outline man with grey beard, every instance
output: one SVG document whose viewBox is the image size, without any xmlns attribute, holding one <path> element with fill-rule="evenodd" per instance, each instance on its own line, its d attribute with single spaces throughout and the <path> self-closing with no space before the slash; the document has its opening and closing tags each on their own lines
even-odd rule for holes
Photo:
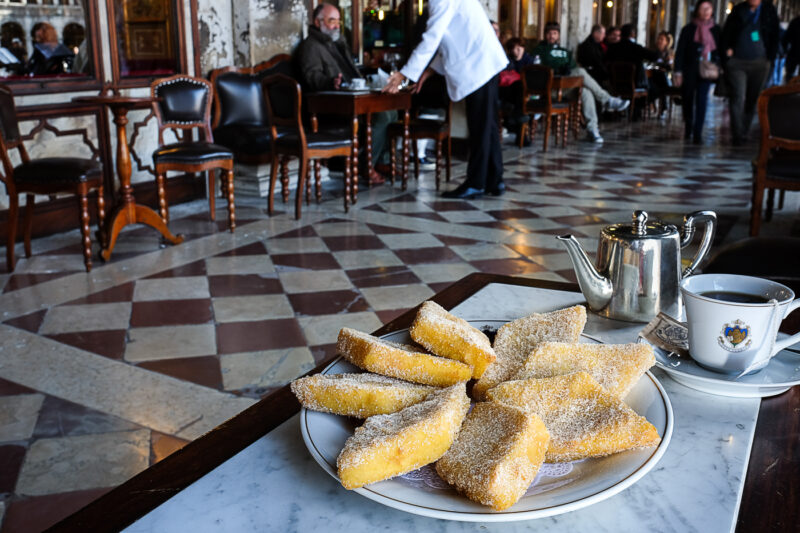
<svg viewBox="0 0 800 533">
<path fill-rule="evenodd" d="M 328 90 L 339 90 L 343 83 L 349 84 L 353 79 L 362 77 L 352 58 L 347 45 L 341 37 L 340 28 L 341 23 L 339 10 L 333 5 L 322 3 L 313 10 L 308 36 L 298 47 L 296 54 L 302 85 L 305 91 L 312 92 Z M 397 111 L 372 113 L 372 149 L 373 161 L 380 165 L 386 165 L 388 161 L 388 144 L 386 140 L 386 132 L 389 124 L 397 119 Z M 369 170 L 369 185 L 378 185 L 384 183 L 385 178 L 373 168 Z"/>
</svg>

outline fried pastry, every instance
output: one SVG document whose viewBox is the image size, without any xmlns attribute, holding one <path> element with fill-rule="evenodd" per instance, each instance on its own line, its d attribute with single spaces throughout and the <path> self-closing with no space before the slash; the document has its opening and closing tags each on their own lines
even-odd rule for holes
<svg viewBox="0 0 800 533">
<path fill-rule="evenodd" d="M 534 413 L 541 417 L 550 434 L 550 441 L 546 456 L 546 462 L 564 462 L 607 455 L 631 449 L 655 446 L 661 441 L 657 431 L 644 417 L 637 414 L 620 399 L 604 390 L 588 373 L 582 371 L 566 375 L 538 379 L 534 378 L 503 383 L 487 392 L 491 400 L 517 406 Z"/>
<path fill-rule="evenodd" d="M 374 415 L 392 413 L 421 401 L 438 388 L 416 384 L 372 373 L 344 373 L 342 374 L 316 374 L 295 380 L 291 385 L 292 391 L 305 408 L 317 411 L 360 418 L 367 418 Z"/>
<path fill-rule="evenodd" d="M 346 442 L 337 460 L 338 474 L 343 486 L 347 489 L 352 489 L 409 472 L 439 459 L 451 447 L 470 405 L 464 382 L 432 393 L 423 401 L 392 414 L 371 416 Z"/>
<path fill-rule="evenodd" d="M 534 479 L 544 460 L 550 437 L 545 425 L 539 417 L 516 407 L 493 402 L 477 403 L 467 416 L 453 445 L 436 464 L 436 470 L 440 477 L 454 486 L 472 500 L 499 511 L 510 507 L 523 496 Z"/>
<path fill-rule="evenodd" d="M 494 343 L 496 361 L 489 365 L 479 381 L 475 384 L 472 395 L 478 399 L 485 399 L 486 390 L 512 378 L 521 368 L 526 358 L 539 343 L 549 341 L 577 342 L 586 322 L 586 311 L 583 306 L 577 305 L 572 307 L 542 314 L 535 314 L 507 323 L 498 330 Z"/>
<path fill-rule="evenodd" d="M 515 380 L 550 377 L 582 370 L 588 373 L 607 391 L 620 398 L 624 398 L 639 379 L 656 361 L 651 345 L 641 343 L 621 344 L 601 344 L 546 342 L 538 345 L 528 357 L 523 367 L 513 378 Z"/>
<path fill-rule="evenodd" d="M 472 368 L 468 365 L 454 360 L 420 352 L 412 346 L 390 342 L 350 328 L 342 328 L 339 333 L 337 348 L 346 359 L 357 366 L 368 371 L 416 383 L 444 387 L 469 380 L 472 375 Z"/>
<path fill-rule="evenodd" d="M 451 314 L 433 301 L 426 301 L 421 306 L 409 331 L 411 338 L 434 354 L 463 362 L 473 367 L 472 377 L 477 379 L 483 374 L 487 366 L 495 360 L 495 353 L 487 336 L 464 320 Z"/>
</svg>

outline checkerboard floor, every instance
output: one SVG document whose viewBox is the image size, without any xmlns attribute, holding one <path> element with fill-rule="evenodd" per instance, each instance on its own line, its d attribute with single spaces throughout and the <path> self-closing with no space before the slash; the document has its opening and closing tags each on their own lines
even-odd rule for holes
<svg viewBox="0 0 800 533">
<path fill-rule="evenodd" d="M 389 185 L 361 191 L 356 207 L 343 213 L 339 180 L 333 178 L 325 184 L 322 203 L 307 206 L 301 221 L 294 221 L 291 206 L 277 203 L 282 213 L 267 218 L 263 199 L 237 198 L 238 226 L 234 235 L 227 233 L 223 208 L 214 223 L 208 220 L 205 200 L 172 207 L 170 229 L 187 237 L 181 246 L 161 248 L 158 236 L 148 228 L 134 227 L 124 232 L 110 262 L 85 275 L 76 231 L 36 240 L 32 258 L 20 259 L 14 274 L 0 274 L 0 329 L 0 516 L 3 531 L 36 530 L 71 512 L 164 457 L 305 371 L 332 353 L 338 329 L 345 325 L 369 332 L 471 272 L 491 272 L 560 281 L 574 280 L 569 260 L 553 236 L 572 232 L 588 250 L 596 249 L 598 231 L 606 224 L 629 220 L 633 209 L 646 209 L 652 216 L 678 224 L 686 212 L 714 208 L 720 220 L 715 246 L 746 237 L 751 183 L 750 162 L 756 148 L 734 149 L 725 146 L 721 105 L 715 107 L 704 147 L 684 144 L 680 119 L 629 124 L 625 122 L 604 124 L 605 146 L 579 141 L 541 153 L 539 136 L 531 148 L 520 150 L 507 144 L 504 151 L 507 195 L 467 201 L 443 200 L 436 194 L 432 172 L 425 173 L 405 191 Z M 789 193 L 786 207 L 764 226 L 761 234 L 800 234 L 796 199 Z M 453 188 L 463 179 L 465 164 L 455 164 Z"/>
</svg>

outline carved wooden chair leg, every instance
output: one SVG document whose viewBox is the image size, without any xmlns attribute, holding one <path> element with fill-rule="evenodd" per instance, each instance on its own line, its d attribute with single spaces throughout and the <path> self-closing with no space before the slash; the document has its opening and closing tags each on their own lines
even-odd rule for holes
<svg viewBox="0 0 800 533">
<path fill-rule="evenodd" d="M 346 214 L 349 210 L 349 201 L 351 194 L 351 166 L 347 160 L 344 166 L 344 193 L 343 197 L 344 205 L 344 210 Z M 357 177 L 353 178 L 357 180 Z"/>
<path fill-rule="evenodd" d="M 308 168 L 308 157 L 303 153 L 299 158 L 298 184 L 297 188 L 295 212 L 295 217 L 298 221 L 301 217 L 302 211 L 302 202 Z"/>
<path fill-rule="evenodd" d="M 390 176 L 390 181 L 392 185 L 394 185 L 396 176 L 396 166 L 397 144 L 397 139 L 393 137 L 390 141 L 390 165 L 391 169 Z"/>
<path fill-rule="evenodd" d="M 289 187 L 289 173 L 288 166 L 289 156 L 283 156 L 281 160 L 280 167 L 281 172 L 282 194 L 283 204 L 288 203 L 289 199 L 290 192 Z"/>
<path fill-rule="evenodd" d="M 97 235 L 101 248 L 106 244 L 106 229 L 105 225 L 106 213 L 105 208 L 104 187 L 100 184 L 97 189 L 97 224 L 98 226 Z"/>
<path fill-rule="evenodd" d="M 277 179 L 278 167 L 278 158 L 276 154 L 273 154 L 271 164 L 270 178 L 268 194 L 268 215 L 272 216 L 274 208 L 274 197 L 275 187 Z"/>
<path fill-rule="evenodd" d="M 316 203 L 319 204 L 321 203 L 322 194 L 321 193 L 321 164 L 319 160 L 314 160 L 315 183 L 315 187 Z"/>
<path fill-rule="evenodd" d="M 543 146 L 543 152 L 547 152 L 547 147 L 550 130 L 551 122 L 553 117 L 549 115 L 545 115 L 544 118 Z"/>
<path fill-rule="evenodd" d="M 215 174 L 215 170 L 210 168 L 207 172 L 208 176 L 208 188 L 209 212 L 211 221 L 216 221 L 216 216 L 215 210 L 216 208 L 215 203 L 216 197 Z"/>
<path fill-rule="evenodd" d="M 78 195 L 79 199 L 80 226 L 83 248 L 84 260 L 86 271 L 90 273 L 92 266 L 91 255 L 90 221 L 88 194 L 88 188 L 85 184 L 80 187 Z"/>
<path fill-rule="evenodd" d="M 26 257 L 31 257 L 31 238 L 33 218 L 33 213 L 35 201 L 35 195 L 31 194 L 26 194 L 26 205 L 23 217 L 23 221 L 24 249 Z"/>
<path fill-rule="evenodd" d="M 412 139 L 413 145 L 414 171 L 416 180 L 419 181 L 419 161 L 417 141 L 416 139 Z"/>
<path fill-rule="evenodd" d="M 165 224 L 168 223 L 169 218 L 165 188 L 165 172 L 157 168 L 156 173 L 157 190 L 159 206 L 159 213 Z"/>
<path fill-rule="evenodd" d="M 519 144 L 518 142 L 519 148 L 523 148 L 524 144 L 524 140 L 527 136 L 528 134 L 529 126 L 528 122 L 523 122 L 521 126 L 520 125 Z"/>
<path fill-rule="evenodd" d="M 7 231 L 6 252 L 7 268 L 8 272 L 13 272 L 15 264 L 14 251 L 18 226 L 18 216 L 19 200 L 18 196 L 15 192 L 9 191 L 9 199 L 8 216 Z"/>
<path fill-rule="evenodd" d="M 441 169 L 442 155 L 442 140 L 437 138 L 436 143 L 435 182 L 437 192 L 440 188 Z"/>
<path fill-rule="evenodd" d="M 229 228 L 231 233 L 234 232 L 236 225 L 235 210 L 234 187 L 234 173 L 232 169 L 227 169 L 225 178 L 229 218 Z"/>
<path fill-rule="evenodd" d="M 452 152 L 451 137 L 448 136 L 447 140 L 446 161 L 446 181 L 450 183 L 451 175 L 451 156 Z"/>
<path fill-rule="evenodd" d="M 310 205 L 311 187 L 311 168 L 313 167 L 313 163 L 309 159 L 306 168 L 306 173 L 304 177 L 305 189 L 305 197 L 306 205 Z"/>
</svg>

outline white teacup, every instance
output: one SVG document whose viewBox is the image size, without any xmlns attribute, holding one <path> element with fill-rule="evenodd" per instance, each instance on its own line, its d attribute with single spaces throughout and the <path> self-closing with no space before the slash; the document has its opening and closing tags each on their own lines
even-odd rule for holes
<svg viewBox="0 0 800 533">
<path fill-rule="evenodd" d="M 351 80 L 351 87 L 355 90 L 362 90 L 366 88 L 366 79 L 362 78 L 355 78 Z"/>
<path fill-rule="evenodd" d="M 727 373 L 748 373 L 761 369 L 769 363 L 769 359 L 785 348 L 800 341 L 800 333 L 776 342 L 779 326 L 786 316 L 800 306 L 800 299 L 796 300 L 793 291 L 784 285 L 769 280 L 748 276 L 725 274 L 701 274 L 687 277 L 679 283 L 686 311 L 689 339 L 689 350 L 692 357 L 697 363 L 712 370 Z"/>
</svg>

